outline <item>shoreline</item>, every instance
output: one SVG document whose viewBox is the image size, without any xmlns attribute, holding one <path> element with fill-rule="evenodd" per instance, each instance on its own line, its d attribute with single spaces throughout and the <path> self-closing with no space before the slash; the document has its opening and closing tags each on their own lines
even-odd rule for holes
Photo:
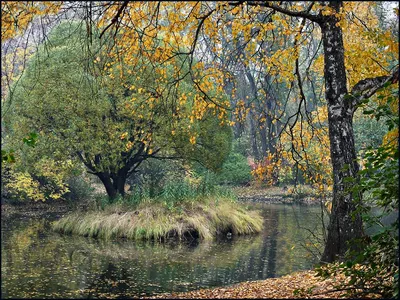
<svg viewBox="0 0 400 300">
<path fill-rule="evenodd" d="M 315 195 L 309 193 L 300 195 L 292 194 L 288 193 L 284 188 L 277 187 L 267 188 L 243 187 L 236 186 L 231 188 L 237 195 L 237 201 L 243 203 L 250 202 L 250 203 L 281 204 L 319 205 L 320 203 Z M 1 203 L 1 214 L 5 216 L 12 214 L 19 214 L 38 215 L 45 213 L 57 212 L 62 213 L 71 212 L 77 209 L 84 211 L 89 209 L 90 203 L 90 199 L 76 205 L 76 208 L 72 208 L 65 200 L 56 200 L 58 201 L 44 202 L 29 202 L 25 204 L 19 204 Z M 323 203 L 329 200 L 330 199 L 324 199 Z"/>
</svg>

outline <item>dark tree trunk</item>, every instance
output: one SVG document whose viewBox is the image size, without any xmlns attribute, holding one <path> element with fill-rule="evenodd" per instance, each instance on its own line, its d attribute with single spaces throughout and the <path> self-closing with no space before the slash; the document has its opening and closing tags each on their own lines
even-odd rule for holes
<svg viewBox="0 0 400 300">
<path fill-rule="evenodd" d="M 324 69 L 326 96 L 328 111 L 329 133 L 331 158 L 334 180 L 332 209 L 325 248 L 321 260 L 323 262 L 331 262 L 343 256 L 349 248 L 349 242 L 353 239 L 361 238 L 363 235 L 362 222 L 360 215 L 355 213 L 356 206 L 350 190 L 351 186 L 343 180 L 347 177 L 351 177 L 356 178 L 359 168 L 356 159 L 352 121 L 354 110 L 350 101 L 344 98 L 347 93 L 345 68 L 344 61 L 344 49 L 342 33 L 340 26 L 336 26 L 337 20 L 335 16 L 328 16 L 321 24 L 324 53 Z M 340 2 L 330 2 L 330 6 L 339 11 L 341 4 Z"/>
<path fill-rule="evenodd" d="M 266 157 L 268 148 L 269 140 L 268 142 L 267 132 L 268 128 L 266 122 L 267 121 L 263 121 L 259 122 L 259 127 L 260 139 L 261 143 L 262 157 Z"/>
<path fill-rule="evenodd" d="M 103 171 L 97 171 L 101 166 L 102 158 L 100 154 L 95 155 L 93 161 L 81 151 L 77 151 L 76 153 L 78 157 L 82 162 L 88 168 L 88 172 L 95 175 L 99 177 L 102 182 L 111 201 L 111 202 L 119 196 L 117 195 L 125 196 L 125 185 L 126 181 L 130 174 L 132 174 L 145 158 L 143 155 L 145 145 L 142 143 L 137 149 L 136 154 L 132 155 L 132 153 L 124 152 L 122 154 L 124 164 L 117 172 Z M 130 157 L 127 160 L 126 157 Z"/>
<path fill-rule="evenodd" d="M 272 116 L 271 118 L 273 106 L 274 105 L 276 104 L 272 94 L 270 95 L 272 91 L 265 89 L 267 95 L 266 100 L 266 108 L 267 108 L 265 112 L 266 118 L 266 123 L 268 130 L 267 134 L 268 144 L 268 149 L 271 154 L 275 154 L 276 150 L 276 138 L 274 135 L 276 130 L 275 126 L 272 121 L 273 121 Z M 266 82 L 268 79 L 268 75 L 266 75 L 265 78 Z M 266 84 L 267 86 L 267 81 Z"/>
<path fill-rule="evenodd" d="M 260 158 L 260 155 L 258 150 L 256 132 L 257 132 L 255 127 L 256 127 L 255 121 L 254 119 L 255 117 L 253 112 L 251 110 L 249 115 L 250 119 L 250 135 L 252 150 L 254 158 L 257 162 Z"/>
<path fill-rule="evenodd" d="M 118 193 L 122 196 L 125 196 L 125 185 L 127 177 L 128 170 L 125 168 L 119 170 L 116 179 L 116 185 Z"/>
<path fill-rule="evenodd" d="M 102 182 L 110 199 L 114 199 L 116 198 L 118 193 L 116 188 L 115 188 L 111 179 L 111 176 L 107 173 L 102 172 L 98 173 L 95 173 L 95 175 L 97 175 Z"/>
<path fill-rule="evenodd" d="M 120 169 L 117 174 L 110 174 L 106 172 L 103 172 L 95 173 L 99 178 L 102 182 L 111 201 L 112 201 L 118 197 L 118 195 L 125 196 L 125 185 L 127 177 L 127 171 L 124 169 Z"/>
</svg>

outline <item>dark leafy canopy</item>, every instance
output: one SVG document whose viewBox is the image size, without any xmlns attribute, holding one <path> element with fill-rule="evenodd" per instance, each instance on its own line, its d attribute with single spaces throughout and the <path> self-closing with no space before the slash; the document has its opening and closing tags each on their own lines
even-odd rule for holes
<svg viewBox="0 0 400 300">
<path fill-rule="evenodd" d="M 142 161 L 149 158 L 171 157 L 197 161 L 207 167 L 215 170 L 219 169 L 230 150 L 231 130 L 227 125 L 221 126 L 219 118 L 210 112 L 198 120 L 190 121 L 175 117 L 177 98 L 173 93 L 156 90 L 158 80 L 152 71 L 151 62 L 141 58 L 141 74 L 132 74 L 126 66 L 121 63 L 119 68 L 107 69 L 108 63 L 104 52 L 108 47 L 106 38 L 96 39 L 90 44 L 86 35 L 86 29 L 79 23 L 62 23 L 52 31 L 46 44 L 41 46 L 29 63 L 15 91 L 12 102 L 13 112 L 7 116 L 7 127 L 14 141 L 25 136 L 33 130 L 39 134 L 39 140 L 32 155 L 37 156 L 45 154 L 57 160 L 64 160 L 71 157 L 79 157 L 91 173 L 97 175 L 104 183 L 110 196 L 115 197 L 117 193 L 124 193 L 123 187 L 127 177 L 136 171 Z M 180 91 L 189 93 L 193 87 L 188 80 L 179 85 Z M 26 138 L 26 143 L 33 143 L 37 136 Z M 184 109 L 190 110 L 190 100 Z"/>
</svg>

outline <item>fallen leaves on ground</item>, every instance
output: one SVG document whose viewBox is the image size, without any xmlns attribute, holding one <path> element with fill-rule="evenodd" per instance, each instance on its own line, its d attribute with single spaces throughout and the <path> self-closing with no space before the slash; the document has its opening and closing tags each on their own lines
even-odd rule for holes
<svg viewBox="0 0 400 300">
<path fill-rule="evenodd" d="M 339 276 L 324 280 L 316 276 L 316 271 L 306 271 L 298 272 L 278 278 L 272 278 L 264 280 L 248 282 L 243 282 L 232 286 L 209 289 L 203 289 L 181 293 L 160 294 L 152 298 L 174 299 L 179 298 L 183 299 L 198 298 L 208 299 L 213 298 L 277 298 L 281 299 L 306 298 L 340 298 L 344 296 L 344 291 L 335 291 L 334 286 L 344 280 L 343 276 Z M 372 294 L 370 298 L 374 298 Z"/>
</svg>

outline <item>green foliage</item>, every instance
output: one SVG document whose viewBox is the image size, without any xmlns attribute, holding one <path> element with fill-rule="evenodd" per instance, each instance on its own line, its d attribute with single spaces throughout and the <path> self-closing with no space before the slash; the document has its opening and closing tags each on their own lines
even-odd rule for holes
<svg viewBox="0 0 400 300">
<path fill-rule="evenodd" d="M 2 161 L 8 163 L 14 163 L 15 161 L 14 151 L 15 150 L 11 149 L 7 151 L 5 150 L 1 150 Z M 38 136 L 37 133 L 31 132 L 28 136 L 22 139 L 23 143 L 30 147 L 35 147 L 37 140 Z"/>
<path fill-rule="evenodd" d="M 157 156 L 180 156 L 188 161 L 195 160 L 212 170 L 218 170 L 229 153 L 231 140 L 231 128 L 226 125 L 221 126 L 218 116 L 206 111 L 203 118 L 191 120 L 175 117 L 176 109 L 177 95 L 192 91 L 194 84 L 184 79 L 174 93 L 165 92 L 149 93 L 158 87 L 158 82 L 149 62 L 144 57 L 139 62 L 141 72 L 140 76 L 134 76 L 135 71 L 122 63 L 110 66 L 106 50 L 109 40 L 105 37 L 101 39 L 93 38 L 93 43 L 88 44 L 86 30 L 80 23 L 64 22 L 52 30 L 46 45 L 42 45 L 29 61 L 25 71 L 15 88 L 13 99 L 10 103 L 10 111 L 5 118 L 7 133 L 6 142 L 8 146 L 15 148 L 20 140 L 24 140 L 24 145 L 18 153 L 21 158 L 19 169 L 28 172 L 25 177 L 39 175 L 35 166 L 36 162 L 45 156 L 59 164 L 69 159 L 76 163 L 78 153 L 81 160 L 92 165 L 92 171 L 116 174 L 137 153 L 141 154 L 136 157 L 145 159 L 157 150 Z M 15 154 L 2 151 L 2 160 L 13 162 Z M 191 101 L 187 101 L 186 107 L 179 108 L 191 112 Z M 188 142 L 195 134 L 197 143 Z M 98 37 L 99 32 L 94 29 L 94 37 Z M 121 71 L 125 72 L 125 76 L 121 76 Z"/>
<path fill-rule="evenodd" d="M 387 133 L 387 129 L 384 125 L 383 127 L 381 122 L 368 116 L 361 116 L 355 118 L 354 125 L 354 135 L 356 147 L 356 151 L 358 154 L 360 150 L 364 150 L 368 147 L 376 148 L 381 144 L 383 136 Z"/>
<path fill-rule="evenodd" d="M 120 197 L 116 202 L 122 205 L 126 205 L 131 208 L 134 208 L 143 203 L 161 203 L 170 210 L 178 209 L 184 203 L 188 203 L 195 204 L 205 198 L 213 198 L 217 199 L 221 197 L 232 201 L 236 201 L 236 196 L 230 189 L 216 185 L 211 172 L 207 172 L 210 174 L 204 174 L 201 176 L 193 178 L 189 176 L 180 178 L 172 178 L 168 177 L 164 183 L 155 190 L 150 183 L 135 186 L 132 192 L 124 197 Z M 97 207 L 103 210 L 112 203 L 102 197 L 100 198 L 96 198 Z"/>
<path fill-rule="evenodd" d="M 27 145 L 31 147 L 35 147 L 37 141 L 38 135 L 39 134 L 35 133 L 31 132 L 26 138 L 23 138 L 23 142 Z"/>
<path fill-rule="evenodd" d="M 69 192 L 64 195 L 64 198 L 69 202 L 71 206 L 75 206 L 77 203 L 82 202 L 89 199 L 93 194 L 94 189 L 91 187 L 90 183 L 85 180 L 85 179 L 82 175 L 80 176 L 72 176 L 67 179 L 66 182 L 69 188 Z"/>
<path fill-rule="evenodd" d="M 178 204 L 181 202 L 189 202 L 193 203 L 197 201 L 201 198 L 208 197 L 216 197 L 214 198 L 222 197 L 234 200 L 235 196 L 229 189 L 221 187 L 217 185 L 211 181 L 211 177 L 207 175 L 201 178 L 197 184 L 191 184 L 188 180 L 178 181 L 172 181 L 167 184 L 163 189 L 161 194 L 159 195 L 158 200 L 167 204 L 171 206 Z"/>
<path fill-rule="evenodd" d="M 13 163 L 15 162 L 14 150 L 10 149 L 12 150 L 5 151 L 7 150 L 1 150 L 2 160 L 2 162 Z"/>
<path fill-rule="evenodd" d="M 246 157 L 239 153 L 231 152 L 227 159 L 224 163 L 221 171 L 216 173 L 216 180 L 218 183 L 227 184 L 240 185 L 249 183 L 251 179 L 251 170 L 249 165 L 248 165 Z"/>
<path fill-rule="evenodd" d="M 177 153 L 188 161 L 194 161 L 200 164 L 204 167 L 210 170 L 217 171 L 221 169 L 223 163 L 228 156 L 231 148 L 232 136 L 232 129 L 227 125 L 220 125 L 220 120 L 210 113 L 207 113 L 202 120 L 195 125 L 194 131 L 198 136 L 195 145 L 188 143 L 190 133 L 182 133 L 181 135 L 174 137 L 173 143 Z"/>
<path fill-rule="evenodd" d="M 218 189 L 212 173 L 205 168 L 196 164 L 197 168 L 202 169 L 201 174 L 193 170 L 196 168 L 187 164 L 182 165 L 182 161 L 168 160 L 155 160 L 151 159 L 144 162 L 139 172 L 129 181 L 134 187 L 130 197 L 137 199 L 132 202 L 137 202 L 141 199 L 161 199 L 168 201 L 179 201 L 190 198 L 194 199 L 198 196 L 204 196 L 212 194 Z"/>
</svg>

